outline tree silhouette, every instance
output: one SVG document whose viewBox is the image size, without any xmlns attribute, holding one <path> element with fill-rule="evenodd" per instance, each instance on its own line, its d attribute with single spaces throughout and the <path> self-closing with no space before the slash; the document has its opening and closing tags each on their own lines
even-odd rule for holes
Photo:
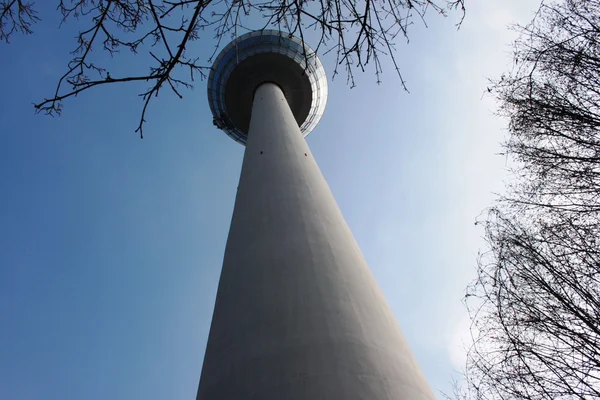
<svg viewBox="0 0 600 400">
<path fill-rule="evenodd" d="M 505 154 L 514 165 L 515 180 L 508 186 L 508 194 L 499 199 L 480 222 L 484 227 L 488 248 L 479 258 L 476 281 L 467 288 L 466 303 L 471 314 L 474 343 L 468 354 L 466 369 L 466 383 L 458 397 L 477 399 L 600 399 L 600 0 L 567 0 L 559 3 L 543 4 L 529 25 L 516 27 L 521 36 L 515 43 L 514 70 L 492 83 L 491 90 L 501 102 L 500 114 L 509 119 L 509 135 L 504 144 Z"/>
<path fill-rule="evenodd" d="M 394 42 L 399 37 L 408 40 L 408 29 L 415 19 L 424 20 L 428 11 L 444 15 L 451 10 L 465 11 L 464 0 L 419 0 L 311 0 L 57 0 L 59 12 L 64 24 L 76 18 L 84 28 L 80 30 L 66 71 L 59 79 L 54 94 L 35 105 L 37 111 L 52 115 L 61 113 L 63 101 L 97 86 L 139 81 L 149 83 L 148 89 L 140 94 L 144 102 L 137 131 L 143 136 L 143 127 L 149 103 L 165 86 L 181 98 L 183 89 L 191 87 L 196 79 L 207 77 L 213 55 L 202 60 L 188 49 L 191 42 L 198 40 L 215 40 L 215 53 L 223 40 L 227 42 L 250 28 L 250 18 L 260 17 L 262 28 L 275 28 L 303 38 L 306 30 L 316 30 L 319 38 L 314 49 L 318 52 L 335 54 L 336 60 L 335 77 L 339 67 L 344 68 L 349 85 L 354 86 L 354 73 L 356 69 L 363 71 L 372 64 L 378 83 L 382 69 L 381 56 L 389 57 L 405 90 L 406 86 L 396 61 Z M 38 20 L 33 0 L 0 0 L 0 40 L 7 42 L 16 33 L 32 33 L 33 26 Z M 151 65 L 142 65 L 138 74 L 108 71 L 106 66 L 96 63 L 93 51 L 102 50 L 115 57 L 124 49 L 134 53 L 147 52 L 151 58 Z"/>
</svg>

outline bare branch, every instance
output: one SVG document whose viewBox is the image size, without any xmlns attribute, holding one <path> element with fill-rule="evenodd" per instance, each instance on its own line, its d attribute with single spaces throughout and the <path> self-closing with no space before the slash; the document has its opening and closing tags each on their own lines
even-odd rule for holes
<svg viewBox="0 0 600 400">
<path fill-rule="evenodd" d="M 16 33 L 31 34 L 32 32 L 31 26 L 40 20 L 34 8 L 34 1 L 14 0 L 0 0 L 0 40 L 8 43 L 11 36 Z"/>
<path fill-rule="evenodd" d="M 352 0 L 259 0 L 255 1 L 243 0 L 56 0 L 63 25 L 76 18 L 83 27 L 77 36 L 77 42 L 65 72 L 58 80 L 54 94 L 35 105 L 37 111 L 52 115 L 61 113 L 63 101 L 100 85 L 144 81 L 153 85 L 139 93 L 144 103 L 137 130 L 142 137 L 149 103 L 165 84 L 178 98 L 183 96 L 182 88 L 190 88 L 197 77 L 204 78 L 210 69 L 210 62 L 222 44 L 249 30 L 274 28 L 299 36 L 303 41 L 310 30 L 318 34 L 316 50 L 324 55 L 332 52 L 336 54 L 336 65 L 332 76 L 337 75 L 339 65 L 345 69 L 347 80 L 351 87 L 355 86 L 354 71 L 366 71 L 371 67 L 379 84 L 384 68 L 383 58 L 390 59 L 403 88 L 408 90 L 396 59 L 395 39 L 399 35 L 408 42 L 408 29 L 415 15 L 424 23 L 427 10 L 445 16 L 448 10 L 462 10 L 464 17 L 464 0 L 363 0 L 359 2 Z M 0 0 L 2 8 L 0 38 L 6 41 L 13 32 L 31 33 L 30 25 L 37 20 L 32 3 L 24 0 Z M 100 55 L 104 52 L 116 58 L 123 49 L 136 53 L 144 50 L 151 60 L 150 70 L 123 73 L 110 67 Z M 202 36 L 203 40 L 215 40 L 214 53 L 202 64 L 197 57 L 187 56 L 190 43 Z M 262 22 L 257 26 L 257 15 Z"/>
</svg>

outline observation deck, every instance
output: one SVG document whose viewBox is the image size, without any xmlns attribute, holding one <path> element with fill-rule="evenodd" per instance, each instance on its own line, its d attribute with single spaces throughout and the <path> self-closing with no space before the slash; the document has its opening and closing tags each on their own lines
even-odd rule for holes
<svg viewBox="0 0 600 400">
<path fill-rule="evenodd" d="M 247 33 L 233 40 L 218 55 L 214 63 L 208 79 L 208 98 L 213 117 L 214 124 L 234 140 L 245 145 L 250 122 L 254 93 L 260 84 L 268 82 L 277 84 L 282 90 L 303 135 L 307 136 L 321 119 L 326 105 L 328 89 L 325 71 L 315 52 L 298 38 L 277 30 L 260 30 Z"/>
</svg>

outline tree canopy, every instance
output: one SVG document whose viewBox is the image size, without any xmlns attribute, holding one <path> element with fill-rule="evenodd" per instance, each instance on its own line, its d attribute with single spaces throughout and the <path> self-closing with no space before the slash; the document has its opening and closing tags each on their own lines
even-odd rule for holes
<svg viewBox="0 0 600 400">
<path fill-rule="evenodd" d="M 505 155 L 513 167 L 514 180 L 508 184 L 507 191 L 479 222 L 485 229 L 487 248 L 480 256 L 476 280 L 467 290 L 466 303 L 471 313 L 474 343 L 469 352 L 466 369 L 467 386 L 459 397 L 478 399 L 581 399 L 600 398 L 600 0 L 565 0 L 541 5 L 531 24 L 515 27 L 521 35 L 514 45 L 514 68 L 492 84 L 491 90 L 500 102 L 500 114 L 509 120 L 508 136 L 504 144 Z"/>
</svg>

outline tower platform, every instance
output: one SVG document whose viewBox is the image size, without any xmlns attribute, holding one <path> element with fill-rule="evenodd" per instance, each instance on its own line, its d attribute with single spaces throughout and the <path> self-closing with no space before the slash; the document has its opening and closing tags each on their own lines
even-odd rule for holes
<svg viewBox="0 0 600 400">
<path fill-rule="evenodd" d="M 208 97 L 214 124 L 237 142 L 246 145 L 254 93 L 260 84 L 267 82 L 275 83 L 281 88 L 303 135 L 308 135 L 318 123 L 323 114 L 327 100 L 328 89 L 325 71 L 319 59 L 313 50 L 297 38 L 276 30 L 264 30 L 246 33 L 230 43 L 220 52 L 215 61 L 208 80 Z"/>
</svg>

